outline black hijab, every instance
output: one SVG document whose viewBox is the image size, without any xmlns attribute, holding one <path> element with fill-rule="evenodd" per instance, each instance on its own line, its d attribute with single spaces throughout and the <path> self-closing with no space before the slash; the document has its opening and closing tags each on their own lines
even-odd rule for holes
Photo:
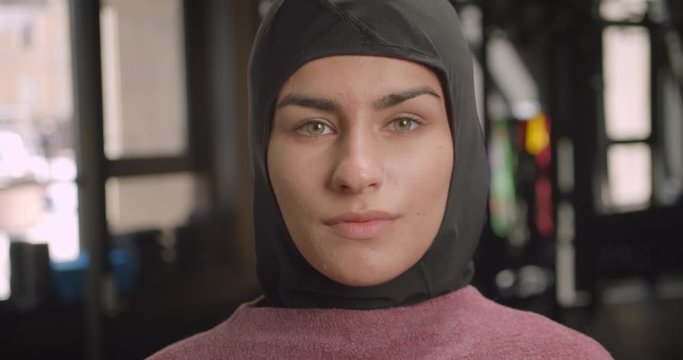
<svg viewBox="0 0 683 360">
<path fill-rule="evenodd" d="M 261 24 L 255 42 L 250 62 L 249 78 L 252 164 L 254 185 L 254 214 L 258 275 L 268 306 L 283 307 L 372 309 L 417 303 L 463 287 L 469 283 L 473 274 L 472 258 L 484 222 L 488 188 L 488 168 L 483 137 L 477 117 L 474 96 L 472 59 L 455 11 L 448 0 L 287 0 L 276 2 Z M 296 248 L 287 230 L 269 180 L 266 156 L 275 101 L 283 83 L 302 65 L 312 60 L 332 55 L 374 55 L 410 60 L 431 67 L 441 80 L 451 124 L 455 158 L 446 210 L 439 231 L 427 252 L 416 264 L 393 280 L 372 287 L 350 287 L 327 278 L 309 265 Z"/>
</svg>

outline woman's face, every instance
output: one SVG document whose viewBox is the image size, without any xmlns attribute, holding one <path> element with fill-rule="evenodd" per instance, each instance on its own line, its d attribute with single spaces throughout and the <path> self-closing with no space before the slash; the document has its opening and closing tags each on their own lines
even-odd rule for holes
<svg viewBox="0 0 683 360">
<path fill-rule="evenodd" d="M 386 282 L 398 276 L 417 262 L 430 246 L 439 228 L 445 210 L 453 164 L 453 147 L 442 88 L 436 75 L 427 67 L 405 60 L 366 56 L 333 56 L 306 63 L 287 80 L 278 96 L 268 148 L 268 166 L 270 178 L 286 226 L 298 250 L 313 267 L 332 280 L 351 286 L 371 286 Z"/>
</svg>

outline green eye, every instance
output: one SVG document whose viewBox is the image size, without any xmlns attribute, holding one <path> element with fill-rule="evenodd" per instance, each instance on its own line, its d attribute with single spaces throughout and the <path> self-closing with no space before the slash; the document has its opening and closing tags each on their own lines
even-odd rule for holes
<svg viewBox="0 0 683 360">
<path fill-rule="evenodd" d="M 297 130 L 300 133 L 307 136 L 318 136 L 325 135 L 331 133 L 331 130 L 329 126 L 323 122 L 319 121 L 309 121 L 300 126 Z"/>
<path fill-rule="evenodd" d="M 400 118 L 393 121 L 392 122 L 392 128 L 397 132 L 401 133 L 405 133 L 412 130 L 418 125 L 417 121 L 409 118 Z"/>
</svg>

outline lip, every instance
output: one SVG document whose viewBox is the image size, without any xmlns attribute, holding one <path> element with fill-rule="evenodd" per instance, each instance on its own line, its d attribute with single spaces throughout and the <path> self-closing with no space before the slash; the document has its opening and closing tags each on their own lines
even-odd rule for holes
<svg viewBox="0 0 683 360">
<path fill-rule="evenodd" d="M 345 238 L 357 240 L 369 240 L 379 238 L 385 233 L 399 216 L 386 212 L 373 210 L 362 212 L 347 212 L 325 220 L 324 224 L 330 227 L 334 233 Z"/>
</svg>

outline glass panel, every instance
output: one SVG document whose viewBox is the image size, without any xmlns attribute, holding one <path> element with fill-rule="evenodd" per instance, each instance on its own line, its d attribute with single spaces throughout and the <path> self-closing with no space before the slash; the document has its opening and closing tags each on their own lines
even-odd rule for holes
<svg viewBox="0 0 683 360">
<path fill-rule="evenodd" d="M 487 47 L 488 57 L 487 55 L 488 66 L 494 81 L 500 89 L 502 94 L 505 99 L 511 106 L 512 115 L 519 120 L 527 120 L 537 115 L 541 110 L 537 85 L 513 43 L 508 40 L 502 32 L 497 32 L 490 37 Z"/>
<path fill-rule="evenodd" d="M 648 9 L 648 3 L 652 0 L 602 0 L 600 7 L 600 14 L 603 19 L 610 21 L 638 21 L 642 20 Z"/>
<path fill-rule="evenodd" d="M 676 202 L 683 192 L 683 95 L 680 84 L 670 71 L 662 71 L 659 78 L 660 82 L 660 95 L 659 99 L 662 148 L 662 159 L 656 165 L 656 171 L 659 175 L 655 190 L 659 204 L 670 205 Z"/>
<path fill-rule="evenodd" d="M 0 238 L 11 237 L 13 241 L 49 244 L 50 260 L 59 262 L 76 259 L 79 254 L 76 171 L 73 141 L 71 63 L 68 2 L 63 0 L 47 0 L 36 2 L 20 2 L 0 3 L 0 92 Z M 8 268 L 9 257 L 0 256 L 0 268 Z"/>
<path fill-rule="evenodd" d="M 473 5 L 468 5 L 463 7 L 459 12 L 459 17 L 460 15 L 462 29 L 466 39 L 473 47 L 477 48 L 482 45 L 483 37 L 483 32 L 482 19 L 483 17 L 481 9 L 477 6 Z"/>
<path fill-rule="evenodd" d="M 615 145 L 608 147 L 608 193 L 611 207 L 617 211 L 624 211 L 641 209 L 646 208 L 649 204 L 652 193 L 651 156 L 651 152 L 649 146 L 643 143 L 635 144 Z"/>
<path fill-rule="evenodd" d="M 195 177 L 190 174 L 161 175 L 127 178 L 111 178 L 106 185 L 108 223 L 112 232 L 116 233 L 152 229 L 169 230 L 181 224 L 185 224 L 196 206 Z"/>
<path fill-rule="evenodd" d="M 103 0 L 101 11 L 102 60 L 105 122 L 105 153 L 109 159 L 132 157 L 174 156 L 184 153 L 187 147 L 185 66 L 183 52 L 182 4 L 180 0 L 152 0 L 148 1 L 126 0 Z"/>
<path fill-rule="evenodd" d="M 10 245 L 9 238 L 4 234 L 0 233 L 0 301 L 4 301 L 9 299 L 11 294 L 10 279 L 11 275 L 10 270 L 10 257 L 9 259 Z"/>
<path fill-rule="evenodd" d="M 557 279 L 556 296 L 559 303 L 564 306 L 570 306 L 575 304 L 577 300 L 576 277 L 576 251 L 573 243 L 575 235 L 575 210 L 572 204 L 565 201 L 561 201 L 557 209 L 557 220 L 558 226 L 557 233 L 556 262 L 555 266 Z"/>
<path fill-rule="evenodd" d="M 651 97 L 650 88 L 651 84 L 650 67 L 650 43 L 648 31 L 641 27 L 616 27 L 612 26 L 605 29 L 603 33 L 603 54 L 604 90 L 606 129 L 607 136 L 613 140 L 645 139 L 651 134 Z"/>
<path fill-rule="evenodd" d="M 574 146 L 572 141 L 564 137 L 557 140 L 557 181 L 559 190 L 564 193 L 569 193 L 574 190 Z"/>
</svg>

